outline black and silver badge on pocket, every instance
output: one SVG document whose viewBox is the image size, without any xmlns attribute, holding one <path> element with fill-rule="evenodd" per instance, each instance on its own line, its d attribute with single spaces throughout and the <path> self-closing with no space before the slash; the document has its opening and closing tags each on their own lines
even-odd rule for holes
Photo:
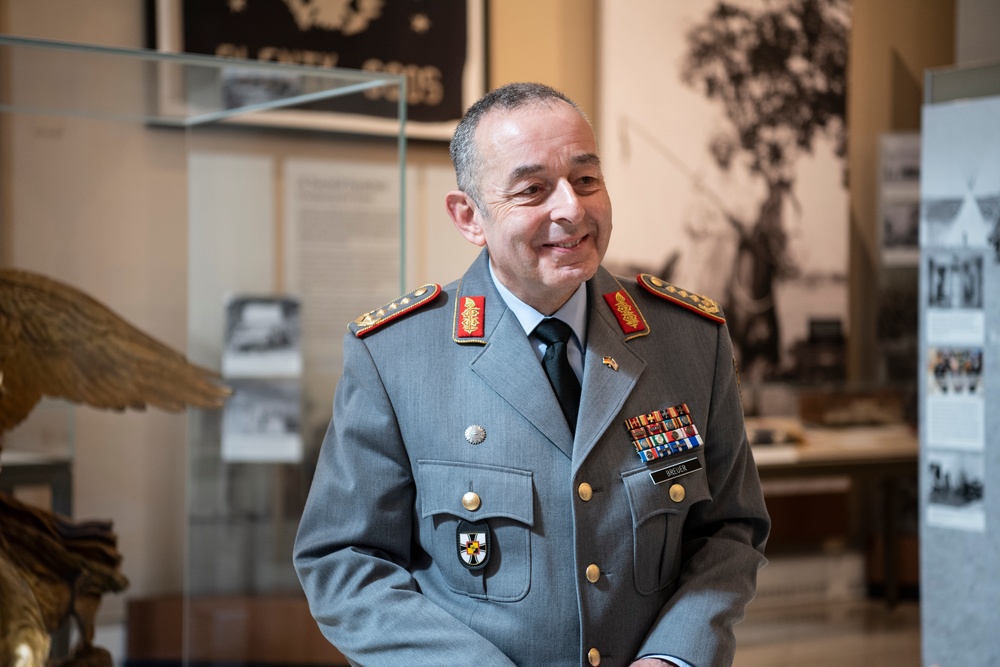
<svg viewBox="0 0 1000 667">
<path fill-rule="evenodd" d="M 457 532 L 458 553 L 461 563 L 470 570 L 477 570 L 485 567 L 489 560 L 491 544 L 490 529 L 486 522 L 468 522 L 463 520 L 458 523 Z"/>
</svg>

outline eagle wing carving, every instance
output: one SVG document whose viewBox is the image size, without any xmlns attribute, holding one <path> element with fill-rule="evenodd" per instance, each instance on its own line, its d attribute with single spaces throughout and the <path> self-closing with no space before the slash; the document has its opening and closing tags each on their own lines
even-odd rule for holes
<svg viewBox="0 0 1000 667">
<path fill-rule="evenodd" d="M 220 408 L 231 391 L 219 383 L 215 372 L 190 363 L 183 355 L 137 329 L 107 307 L 77 289 L 42 275 L 13 269 L 0 269 L 0 434 L 22 421 L 42 396 L 56 397 L 98 408 L 117 410 L 131 409 L 142 410 L 149 405 L 169 411 L 180 411 L 186 406 Z"/>
</svg>

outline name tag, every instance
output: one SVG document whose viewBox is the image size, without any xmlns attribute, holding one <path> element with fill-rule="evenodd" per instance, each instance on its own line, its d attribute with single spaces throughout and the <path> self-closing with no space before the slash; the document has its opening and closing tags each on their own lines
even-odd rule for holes
<svg viewBox="0 0 1000 667">
<path fill-rule="evenodd" d="M 701 461 L 697 458 L 693 458 L 650 472 L 649 474 L 654 484 L 659 484 L 676 479 L 683 476 L 702 469 L 703 467 Z"/>
</svg>

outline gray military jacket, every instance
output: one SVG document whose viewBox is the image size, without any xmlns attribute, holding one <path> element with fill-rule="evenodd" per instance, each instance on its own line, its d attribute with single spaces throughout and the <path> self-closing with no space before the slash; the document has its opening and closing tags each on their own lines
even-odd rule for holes
<svg viewBox="0 0 1000 667">
<path fill-rule="evenodd" d="M 769 525 L 756 470 L 746 438 L 730 338 L 713 303 L 674 289 L 654 279 L 621 281 L 603 269 L 587 284 L 589 315 L 580 415 L 574 440 L 527 336 L 492 284 L 485 250 L 461 280 L 442 289 L 430 285 L 358 320 L 345 340 L 344 369 L 335 397 L 334 413 L 296 539 L 294 562 L 312 611 L 324 635 L 356 665 L 499 666 L 626 665 L 641 655 L 670 654 L 699 667 L 730 665 L 735 651 L 732 629 L 752 597 Z M 686 404 L 703 445 L 646 463 L 640 460 L 627 419 Z M 484 542 L 474 554 L 468 547 L 470 534 Z"/>
</svg>

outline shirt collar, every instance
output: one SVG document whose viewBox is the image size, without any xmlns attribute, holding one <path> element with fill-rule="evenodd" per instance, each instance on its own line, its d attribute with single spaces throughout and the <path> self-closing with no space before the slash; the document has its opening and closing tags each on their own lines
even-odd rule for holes
<svg viewBox="0 0 1000 667">
<path fill-rule="evenodd" d="M 585 283 L 581 283 L 566 303 L 552 315 L 569 325 L 573 331 L 581 350 L 586 349 L 587 305 L 587 294 Z M 501 297 L 514 314 L 527 335 L 531 335 L 537 325 L 545 318 L 543 314 L 521 300 L 502 284 L 497 278 L 490 260 L 489 269 L 491 278 Z"/>
</svg>

